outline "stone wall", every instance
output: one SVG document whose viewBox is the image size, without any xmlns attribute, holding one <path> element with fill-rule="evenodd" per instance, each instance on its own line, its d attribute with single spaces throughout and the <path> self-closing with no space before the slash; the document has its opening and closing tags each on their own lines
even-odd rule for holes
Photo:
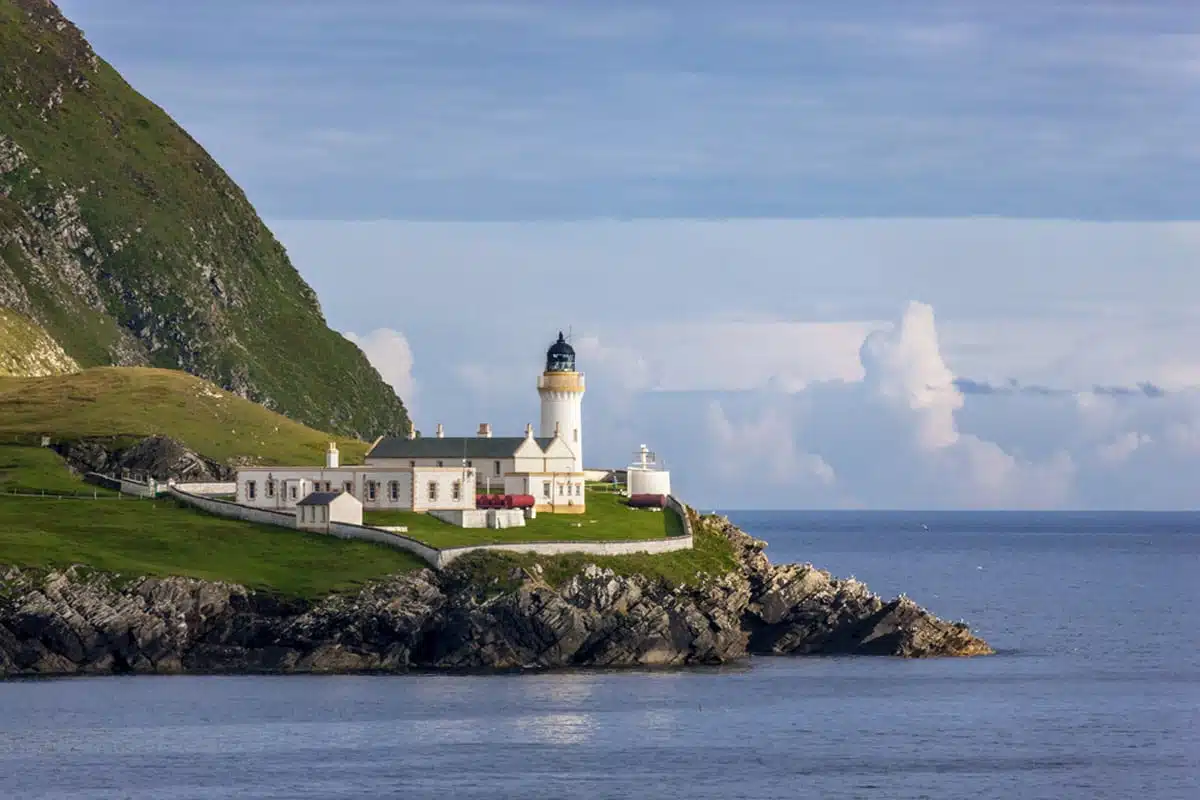
<svg viewBox="0 0 1200 800">
<path fill-rule="evenodd" d="M 694 539 L 690 536 L 680 536 L 662 539 L 634 540 L 622 541 L 536 542 L 484 545 L 442 549 L 440 553 L 439 566 L 443 567 L 458 558 L 472 552 L 489 551 L 526 553 L 547 556 L 576 553 L 599 555 L 657 554 L 692 549 Z"/>
</svg>

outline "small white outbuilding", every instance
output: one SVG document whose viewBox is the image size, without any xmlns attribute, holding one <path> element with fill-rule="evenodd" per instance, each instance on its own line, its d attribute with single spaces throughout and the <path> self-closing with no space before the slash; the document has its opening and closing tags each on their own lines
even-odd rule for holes
<svg viewBox="0 0 1200 800">
<path fill-rule="evenodd" d="M 343 491 L 336 492 L 312 492 L 296 504 L 296 525 L 298 529 L 329 532 L 330 523 L 343 523 L 357 525 L 363 525 L 363 505 L 354 495 Z"/>
</svg>

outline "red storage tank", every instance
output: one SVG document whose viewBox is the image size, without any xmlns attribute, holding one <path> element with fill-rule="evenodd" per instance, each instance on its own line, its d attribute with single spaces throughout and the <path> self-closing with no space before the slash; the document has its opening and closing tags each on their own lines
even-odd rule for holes
<svg viewBox="0 0 1200 800">
<path fill-rule="evenodd" d="M 635 494 L 628 498 L 627 505 L 634 508 L 665 508 L 667 503 L 666 495 L 658 494 Z"/>
<path fill-rule="evenodd" d="M 534 496 L 526 494 L 518 495 L 507 495 L 511 502 L 510 508 L 530 508 L 534 506 L 536 502 Z"/>
</svg>

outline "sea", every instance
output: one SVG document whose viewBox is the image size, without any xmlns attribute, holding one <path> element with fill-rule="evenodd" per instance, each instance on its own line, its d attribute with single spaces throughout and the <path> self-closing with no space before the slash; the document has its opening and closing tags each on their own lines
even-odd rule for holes
<svg viewBox="0 0 1200 800">
<path fill-rule="evenodd" d="M 760 658 L 723 668 L 473 676 L 126 677 L 0 682 L 0 798 L 647 798 L 1123 798 L 1200 798 L 1200 513 L 1092 513 L 728 512 L 744 529 L 768 541 L 773 561 L 810 561 L 841 576 L 855 576 L 884 596 L 906 593 L 942 617 L 966 620 L 999 651 L 994 657 L 914 661 L 872 657 Z"/>
</svg>

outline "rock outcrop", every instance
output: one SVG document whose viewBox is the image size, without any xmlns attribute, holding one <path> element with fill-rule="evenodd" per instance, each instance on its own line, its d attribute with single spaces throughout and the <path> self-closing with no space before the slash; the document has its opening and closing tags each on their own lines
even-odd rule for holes
<svg viewBox="0 0 1200 800">
<path fill-rule="evenodd" d="M 172 479 L 183 482 L 232 481 L 236 473 L 234 468 L 203 457 L 178 440 L 165 436 L 151 436 L 131 444 L 115 444 L 110 441 L 89 439 L 69 440 L 55 446 L 56 450 L 74 471 L 81 473 L 92 472 L 116 478 L 127 473 L 143 477 L 151 477 L 161 481 Z"/>
<path fill-rule="evenodd" d="M 78 568 L 44 574 L 9 569 L 0 576 L 0 676 L 95 673 L 404 671 L 409 669 L 490 670 L 716 664 L 740 660 L 751 654 L 852 654 L 914 657 L 982 655 L 992 651 L 963 624 L 941 621 L 905 597 L 886 603 L 855 580 L 839 580 L 810 565 L 771 566 L 762 552 L 763 545 L 718 516 L 698 519 L 706 533 L 726 536 L 739 552 L 740 569 L 698 580 L 695 585 L 675 585 L 589 566 L 556 586 L 547 581 L 540 565 L 515 569 L 505 577 L 481 580 L 467 558 L 443 574 L 425 570 L 374 583 L 354 595 L 334 596 L 316 602 L 281 598 L 235 585 L 180 578 L 145 578 L 122 584 L 116 576 Z"/>
</svg>

